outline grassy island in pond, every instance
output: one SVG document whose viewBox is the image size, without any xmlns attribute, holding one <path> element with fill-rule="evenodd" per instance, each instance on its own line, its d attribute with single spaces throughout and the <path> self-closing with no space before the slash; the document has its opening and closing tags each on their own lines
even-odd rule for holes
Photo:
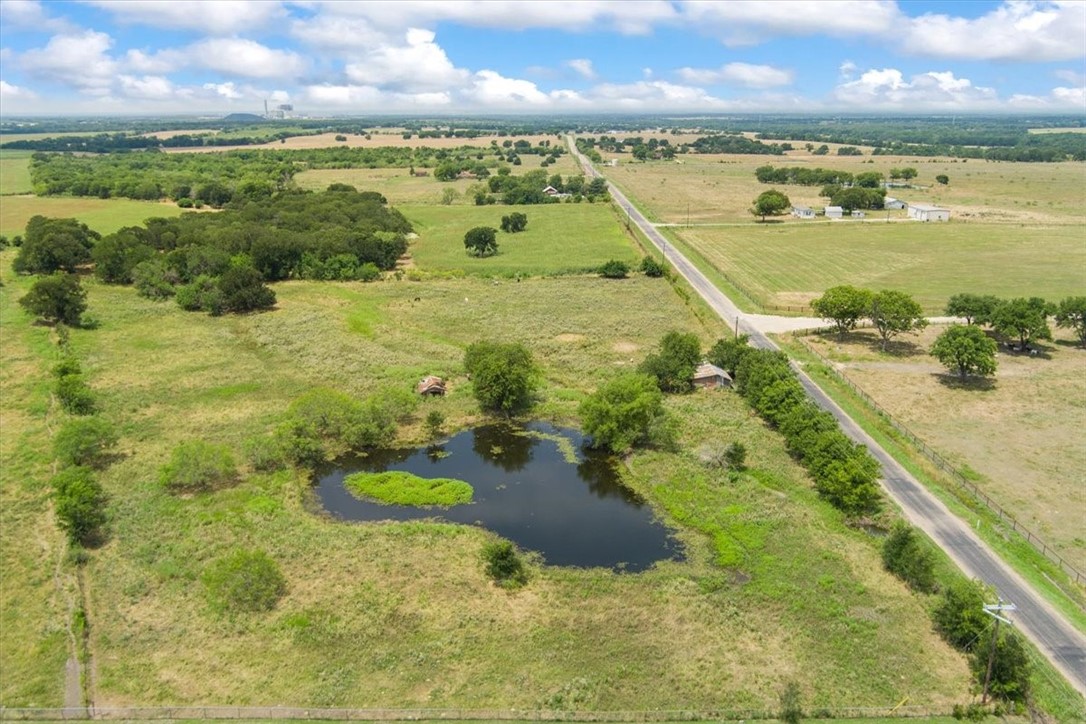
<svg viewBox="0 0 1086 724">
<path fill-rule="evenodd" d="M 349 476 L 344 480 L 348 490 L 357 496 L 369 498 L 385 504 L 424 507 L 433 506 L 448 507 L 472 502 L 473 490 L 472 485 L 459 480 L 444 478 L 422 478 L 406 472 L 398 471 L 389 471 L 380 473 L 357 473 Z"/>
</svg>

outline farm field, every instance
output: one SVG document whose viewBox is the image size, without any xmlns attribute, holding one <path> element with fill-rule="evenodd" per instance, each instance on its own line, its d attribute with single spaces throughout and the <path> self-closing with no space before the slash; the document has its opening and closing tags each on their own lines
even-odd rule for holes
<svg viewBox="0 0 1086 724">
<path fill-rule="evenodd" d="M 489 276 L 499 276 L 580 273 L 593 270 L 610 259 L 617 259 L 635 266 L 641 255 L 619 224 L 610 204 L 559 203 L 525 206 L 421 206 L 403 205 L 398 208 L 414 225 L 419 238 L 411 242 L 409 252 L 414 265 L 425 271 L 452 271 Z M 489 226 L 498 229 L 498 254 L 483 259 L 467 255 L 463 241 L 465 231 L 477 226 Z M 515 211 L 525 213 L 528 218 L 527 230 L 514 234 L 500 232 L 501 217 Z"/>
<path fill-rule="evenodd" d="M 32 151 L 20 151 L 0 150 L 0 196 L 31 193 L 32 189 L 29 171 L 29 161 Z"/>
<path fill-rule="evenodd" d="M 72 330 L 72 342 L 107 417 L 122 433 L 119 458 L 101 477 L 110 497 L 110 540 L 90 554 L 85 570 L 96 705 L 195 703 L 611 709 L 774 706 L 783 683 L 796 680 L 809 707 L 917 703 L 945 706 L 968 699 L 967 666 L 932 632 L 925 601 L 882 570 L 875 538 L 843 525 L 840 514 L 818 499 L 781 444 L 731 392 L 671 397 L 682 452 L 644 451 L 630 458 L 626 477 L 687 545 L 688 558 L 639 575 L 533 566 L 529 586 L 514 594 L 495 588 L 484 575 L 478 549 L 492 536 L 481 529 L 426 522 L 349 526 L 312 514 L 307 481 L 291 473 L 255 474 L 218 492 L 178 497 L 161 488 L 157 472 L 177 443 L 196 438 L 228 444 L 240 458 L 244 441 L 272 430 L 290 399 L 318 384 L 357 395 L 410 387 L 425 372 L 449 378 L 450 395 L 427 402 L 400 431 L 403 442 L 420 442 L 425 409 L 444 411 L 453 430 L 480 419 L 461 365 L 464 346 L 482 337 L 523 342 L 542 365 L 545 382 L 538 416 L 569 424 L 579 399 L 614 372 L 635 365 L 668 329 L 693 330 L 706 345 L 726 330 L 704 326 L 662 280 L 638 277 L 615 283 L 588 277 L 390 281 L 369 284 L 292 282 L 275 285 L 279 308 L 263 314 L 214 318 L 138 298 L 131 289 L 88 283 L 90 308 L 99 328 Z M 0 254 L 4 425 L 0 555 L 10 584 L 2 601 L 3 705 L 59 704 L 68 608 L 52 577 L 72 578 L 46 500 L 51 467 L 49 433 L 60 417 L 50 402 L 48 370 L 57 359 L 50 329 L 30 324 L 15 303 L 30 281 L 10 273 L 11 250 Z M 274 612 L 259 616 L 215 614 L 204 600 L 199 576 L 209 562 L 236 547 L 265 549 L 283 568 L 289 590 Z M 734 440 L 748 445 L 750 471 L 733 482 L 699 461 L 698 447 Z"/>
<path fill-rule="evenodd" d="M 41 197 L 26 195 L 0 197 L 0 234 L 10 236 L 23 234 L 28 220 L 36 215 L 61 218 L 74 217 L 85 223 L 92 229 L 102 234 L 108 234 L 126 226 L 141 224 L 146 219 L 156 217 L 172 217 L 180 215 L 184 211 L 172 203 L 141 201 L 126 199 L 101 199 L 90 197 Z"/>
<path fill-rule="evenodd" d="M 1086 421 L 1082 384 L 1086 376 L 1086 350 L 1074 346 L 1068 330 L 1053 329 L 1056 341 L 1040 343 L 1045 353 L 1040 357 L 1000 353 L 994 383 L 990 388 L 949 384 L 943 367 L 926 352 L 943 327 L 933 325 L 918 335 L 905 336 L 890 354 L 879 351 L 875 333 L 866 330 L 853 333 L 841 341 L 836 334 L 806 337 L 811 347 L 833 362 L 838 369 L 923 440 L 966 473 L 984 491 L 1081 570 L 1086 570 L 1086 452 L 1080 443 L 1081 431 Z"/>
<path fill-rule="evenodd" d="M 416 135 L 409 139 L 404 139 L 401 132 L 389 132 L 386 128 L 384 132 L 373 132 L 370 139 L 358 134 L 337 134 L 333 132 L 306 136 L 295 136 L 279 141 L 253 145 L 186 148 L 163 148 L 166 153 L 211 152 L 241 149 L 309 149 L 341 146 L 365 148 L 384 147 L 410 147 L 455 148 L 465 146 L 489 147 L 494 140 L 500 146 L 504 141 L 528 140 L 534 145 L 547 139 L 553 144 L 562 144 L 561 139 L 553 135 L 482 136 L 477 138 L 420 138 Z M 347 141 L 335 141 L 335 135 L 346 135 Z"/>
<path fill-rule="evenodd" d="M 639 164 L 628 154 L 609 155 L 620 159 L 618 166 L 600 169 L 606 176 L 637 200 L 653 221 L 678 224 L 690 223 L 755 223 L 748 210 L 759 193 L 774 187 L 786 194 L 793 203 L 819 209 L 827 204 L 818 187 L 760 184 L 753 171 L 761 165 L 823 167 L 853 172 L 878 171 L 888 176 L 891 168 L 914 167 L 919 173 L 913 183 L 923 189 L 890 188 L 888 194 L 907 202 L 928 202 L 951 207 L 953 224 L 971 222 L 1041 225 L 1082 224 L 1082 163 L 1021 163 L 883 156 L 842 157 L 834 155 L 815 156 L 798 149 L 782 156 L 684 154 L 674 162 L 657 161 Z M 934 180 L 939 173 L 948 175 L 951 183 L 943 187 Z M 784 217 L 783 224 L 809 225 L 813 222 Z M 904 211 L 893 211 L 890 218 L 905 218 Z M 871 212 L 869 216 L 885 219 L 887 212 Z"/>
<path fill-rule="evenodd" d="M 802 225 L 790 223 L 725 227 L 700 227 L 673 229 L 674 233 L 763 305 L 804 305 L 833 285 L 848 284 L 876 289 L 898 289 L 912 294 L 928 313 L 940 315 L 948 297 L 965 291 L 1004 297 L 1040 296 L 1057 302 L 1061 297 L 1080 294 L 1086 286 L 1086 225 L 1034 226 L 947 224 L 812 222 Z"/>
</svg>

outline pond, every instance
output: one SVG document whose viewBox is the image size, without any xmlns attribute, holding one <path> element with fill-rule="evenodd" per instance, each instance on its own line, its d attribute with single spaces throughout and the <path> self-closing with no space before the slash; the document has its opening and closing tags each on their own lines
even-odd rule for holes
<svg viewBox="0 0 1086 724">
<path fill-rule="evenodd" d="M 353 521 L 436 519 L 463 524 L 480 525 L 516 543 L 522 549 L 539 552 L 547 565 L 609 568 L 633 572 L 645 570 L 660 560 L 682 560 L 682 548 L 641 497 L 621 484 L 612 456 L 583 447 L 583 437 L 576 431 L 537 422 L 523 427 L 494 424 L 459 433 L 440 445 L 416 449 L 385 449 L 329 464 L 317 472 L 316 494 L 323 509 L 336 518 Z M 474 501 L 470 504 L 428 509 L 381 504 L 356 498 L 344 487 L 344 477 L 356 472 L 380 472 L 405 471 L 424 478 L 453 478 L 469 482 L 474 487 Z M 566 459 L 571 452 L 577 462 Z"/>
</svg>

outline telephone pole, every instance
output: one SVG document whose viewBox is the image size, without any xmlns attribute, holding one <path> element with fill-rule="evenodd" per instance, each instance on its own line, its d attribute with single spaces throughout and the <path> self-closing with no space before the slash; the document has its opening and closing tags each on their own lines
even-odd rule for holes
<svg viewBox="0 0 1086 724">
<path fill-rule="evenodd" d="M 1001 598 L 998 604 L 992 605 L 983 605 L 983 612 L 995 618 L 995 625 L 994 625 L 982 695 L 982 705 L 987 703 L 990 682 L 994 663 L 996 648 L 998 640 L 998 632 L 1000 622 L 1004 622 L 1010 625 L 1014 625 L 1010 620 L 998 614 L 1001 612 L 1017 610 L 1015 604 L 1004 604 Z"/>
</svg>

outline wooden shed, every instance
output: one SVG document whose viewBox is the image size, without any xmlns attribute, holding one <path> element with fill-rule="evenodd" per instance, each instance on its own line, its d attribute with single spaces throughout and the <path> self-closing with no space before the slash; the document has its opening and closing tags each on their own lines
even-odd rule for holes
<svg viewBox="0 0 1086 724">
<path fill-rule="evenodd" d="M 444 380 L 439 377 L 431 375 L 424 378 L 416 385 L 416 392 L 421 395 L 444 395 L 446 392 L 446 385 Z"/>
<path fill-rule="evenodd" d="M 731 387 L 732 383 L 732 379 L 728 372 L 719 367 L 708 362 L 704 362 L 696 368 L 693 379 L 693 383 L 696 388 L 703 388 L 714 389 Z"/>
</svg>

